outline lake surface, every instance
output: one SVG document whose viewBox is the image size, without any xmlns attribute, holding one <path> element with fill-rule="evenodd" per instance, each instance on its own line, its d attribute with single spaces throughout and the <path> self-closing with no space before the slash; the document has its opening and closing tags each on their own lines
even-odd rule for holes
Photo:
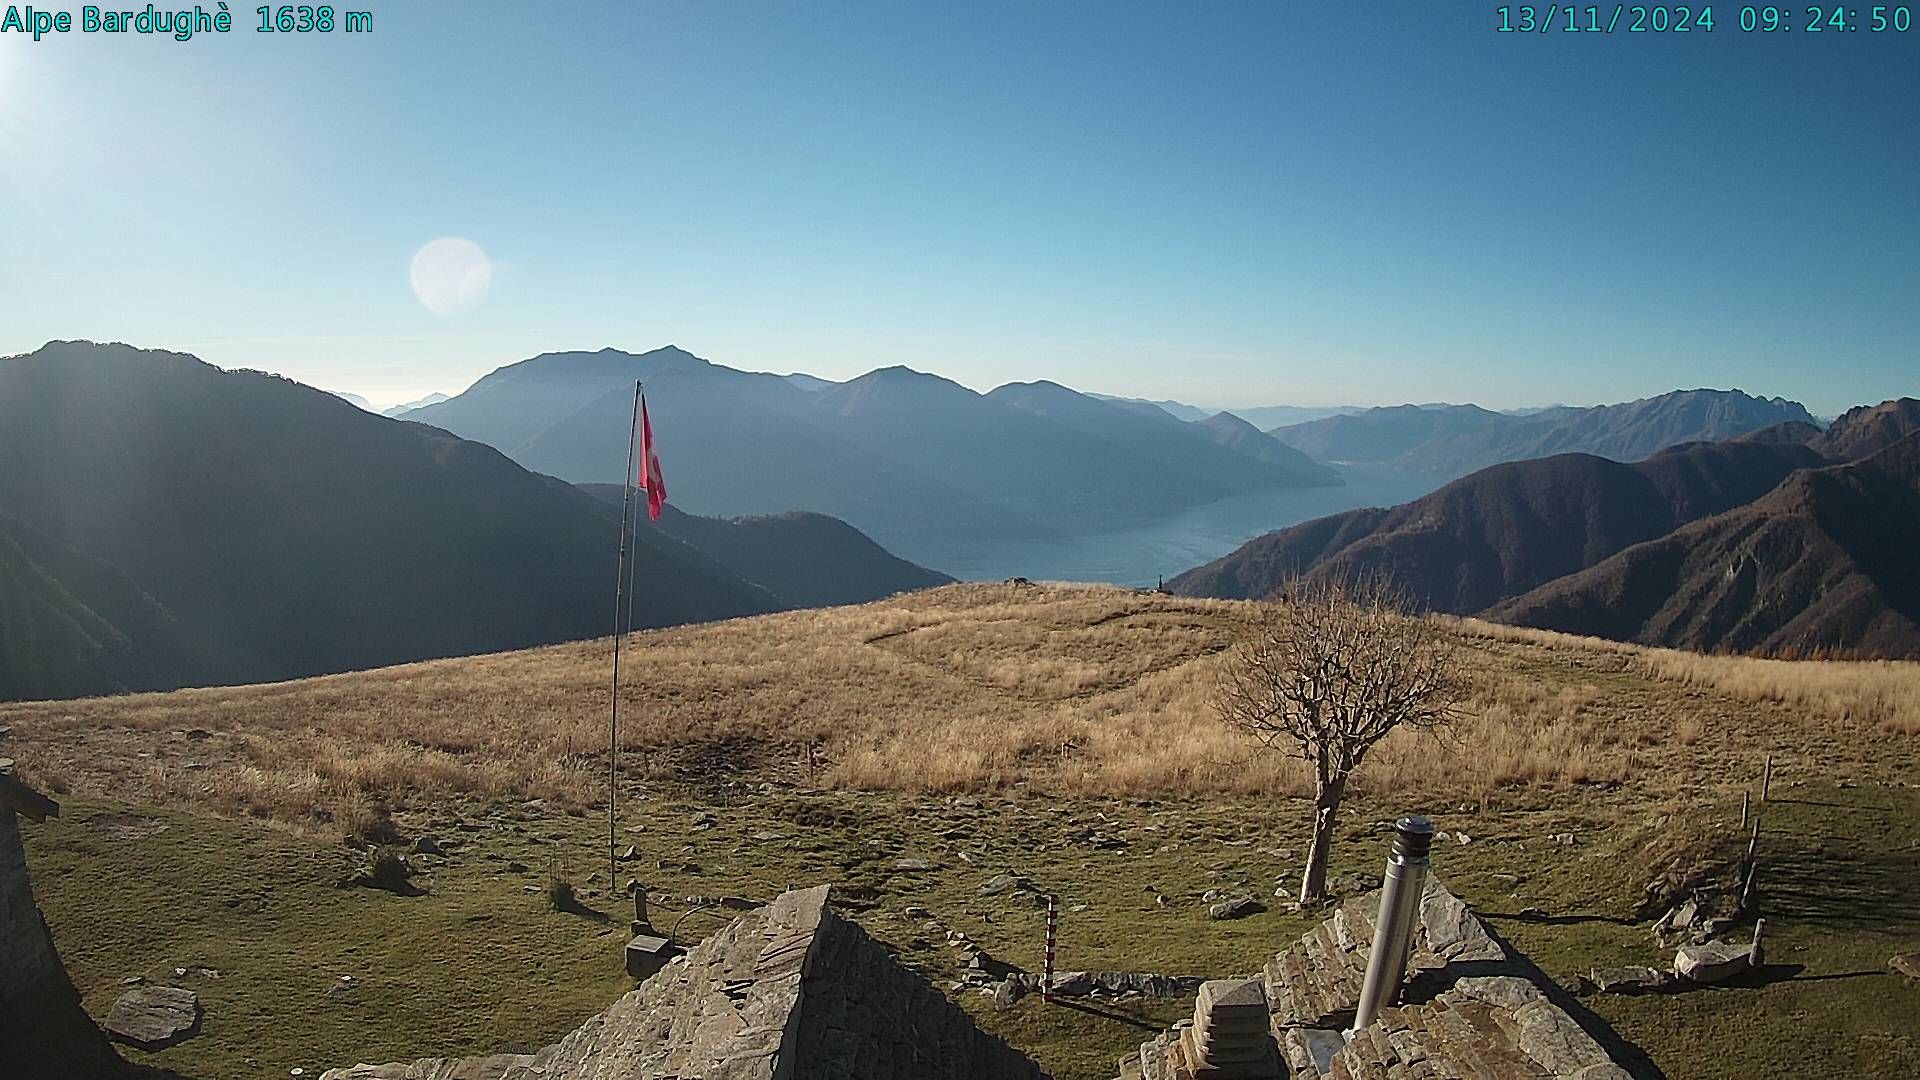
<svg viewBox="0 0 1920 1080">
<path fill-rule="evenodd" d="M 1098 581 L 1145 588 L 1226 554 L 1256 536 L 1311 519 L 1358 507 L 1398 505 L 1441 487 L 1447 478 L 1351 466 L 1340 468 L 1347 484 L 1340 487 L 1274 490 L 1249 494 L 1186 510 L 1172 516 L 1120 530 L 1062 539 L 989 541 L 929 540 L 888 545 L 900 556 L 965 580 L 998 580 L 1017 576 L 1037 580 Z"/>
</svg>

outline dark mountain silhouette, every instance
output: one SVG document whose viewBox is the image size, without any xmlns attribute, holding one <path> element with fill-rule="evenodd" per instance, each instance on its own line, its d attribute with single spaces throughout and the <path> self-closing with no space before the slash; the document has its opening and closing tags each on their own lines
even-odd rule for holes
<svg viewBox="0 0 1920 1080">
<path fill-rule="evenodd" d="M 1812 445 L 1822 438 L 1822 430 L 1814 424 L 1801 421 L 1786 421 L 1740 435 L 1729 441 L 1748 443 Z"/>
<path fill-rule="evenodd" d="M 838 516 L 892 547 L 921 537 L 1045 537 L 1144 518 L 1258 488 L 1332 482 L 1336 477 L 1309 462 L 1263 461 L 1224 449 L 1202 433 L 1055 386 L 1011 388 L 995 397 L 904 367 L 885 368 L 841 384 L 731 370 L 671 347 L 637 355 L 615 352 L 549 354 L 500 369 L 449 401 L 407 415 L 498 447 L 526 467 L 581 483 L 616 483 L 624 463 L 624 416 L 630 413 L 632 381 L 643 378 L 668 473 L 682 505 L 696 513 L 729 518 L 802 508 Z"/>
<path fill-rule="evenodd" d="M 178 624 L 167 611 L 112 565 L 55 541 L 22 522 L 0 514 L 0 699 L 40 699 L 160 688 L 169 685 L 170 673 L 190 667 L 195 660 Z"/>
<path fill-rule="evenodd" d="M 386 419 L 276 375 L 217 369 L 187 355 L 61 341 L 0 364 L 0 511 L 32 528 L 8 530 L 5 612 L 31 612 L 32 644 L 8 640 L 7 657 L 28 656 L 31 672 L 3 674 L 0 697 L 56 673 L 33 657 L 72 657 L 75 634 L 98 643 L 92 669 L 91 690 L 263 681 L 601 635 L 608 631 L 617 510 L 559 481 L 527 471 L 491 448 L 421 424 Z M 794 605 L 663 530 L 642 530 L 636 542 L 639 576 L 648 583 L 641 625 L 658 626 L 764 612 Z M 131 642 L 132 655 L 152 670 L 125 669 L 113 630 Z"/>
<path fill-rule="evenodd" d="M 1664 535 L 1681 524 L 1746 503 L 1767 492 L 1795 469 L 1824 464 L 1824 459 L 1801 444 L 1729 443 L 1677 446 L 1633 465 L 1579 453 L 1496 465 L 1456 481 L 1427 496 L 1393 509 L 1360 509 L 1312 521 L 1257 538 L 1227 556 L 1174 578 L 1167 587 L 1184 595 L 1236 598 L 1264 597 L 1293 576 L 1346 578 L 1384 570 L 1422 607 L 1467 614 L 1594 564 L 1636 543 Z"/>
<path fill-rule="evenodd" d="M 1920 401 L 1913 398 L 1899 398 L 1871 406 L 1860 406 L 1849 410 L 1833 422 L 1822 436 L 1810 443 L 1828 457 L 1843 461 L 1861 460 L 1899 442 L 1915 431 L 1920 431 Z"/>
<path fill-rule="evenodd" d="M 658 523 L 642 523 L 692 546 L 746 580 L 760 586 L 794 606 L 809 607 L 864 603 L 898 593 L 952 583 L 953 578 L 894 556 L 853 527 L 834 517 L 807 512 L 724 519 L 688 515 L 669 506 Z M 621 504 L 623 489 L 618 485 L 589 485 L 583 488 L 615 508 Z"/>
<path fill-rule="evenodd" d="M 1492 609 L 1489 616 L 1515 624 L 1695 650 L 1901 658 L 1920 657 L 1920 497 L 1920 434 L 1911 434 L 1861 461 L 1796 472 L 1769 494 L 1745 506 L 1692 523 L 1664 537 L 1633 546 L 1581 572 L 1545 585 Z"/>
<path fill-rule="evenodd" d="M 1697 441 L 1720 441 L 1783 422 L 1812 423 L 1803 406 L 1780 398 L 1758 399 L 1738 391 L 1686 390 L 1626 403 L 1585 408 L 1554 407 L 1523 415 L 1492 412 L 1472 405 L 1397 406 L 1278 428 L 1270 434 L 1322 461 L 1389 463 L 1409 470 L 1457 475 L 1502 462 L 1538 458 L 1561 453 L 1587 453 L 1622 461 L 1639 460 L 1670 446 Z"/>
</svg>

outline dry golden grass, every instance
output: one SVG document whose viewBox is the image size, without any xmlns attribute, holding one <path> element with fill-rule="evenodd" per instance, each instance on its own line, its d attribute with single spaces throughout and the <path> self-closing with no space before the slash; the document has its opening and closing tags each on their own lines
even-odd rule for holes
<svg viewBox="0 0 1920 1080">
<path fill-rule="evenodd" d="M 1732 655 L 1713 655 L 1657 648 L 1465 619 L 1456 621 L 1465 632 L 1496 640 L 1633 656 L 1652 675 L 1692 686 L 1707 687 L 1750 700 L 1790 704 L 1832 723 L 1836 734 L 1864 725 L 1903 735 L 1920 735 L 1920 662 L 1876 660 L 1771 659 Z"/>
<path fill-rule="evenodd" d="M 629 774 L 697 778 L 719 771 L 804 777 L 805 746 L 817 748 L 821 783 L 867 789 L 946 791 L 1013 785 L 1077 795 L 1300 794 L 1308 782 L 1303 762 L 1256 752 L 1218 722 L 1206 702 L 1212 674 L 1245 606 L 1092 587 L 961 585 L 850 608 L 809 611 L 635 635 L 625 656 L 621 741 Z M 0 723 L 14 727 L 8 751 L 54 788 L 351 829 L 392 807 L 461 798 L 543 800 L 556 811 L 582 811 L 604 798 L 608 643 L 597 641 L 268 685 L 0 707 Z M 1665 793 L 1715 784 L 1768 751 L 1848 770 L 1912 767 L 1916 667 L 1693 657 L 1452 620 L 1470 663 L 1471 697 L 1444 735 L 1395 734 L 1355 778 L 1360 791 L 1419 791 L 1431 801 L 1484 798 L 1501 789 L 1565 789 L 1592 782 L 1656 785 Z M 1835 722 L 1858 729 L 1835 740 Z"/>
</svg>

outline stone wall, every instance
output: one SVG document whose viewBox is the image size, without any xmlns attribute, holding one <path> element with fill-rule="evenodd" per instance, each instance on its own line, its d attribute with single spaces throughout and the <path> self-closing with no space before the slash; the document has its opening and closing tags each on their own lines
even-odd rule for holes
<svg viewBox="0 0 1920 1080">
<path fill-rule="evenodd" d="M 115 1075 L 122 1068 L 118 1058 L 87 1014 L 57 954 L 34 896 L 17 814 L 0 802 L 0 1075 L 33 1077 L 37 1080 L 88 1080 Z"/>
</svg>

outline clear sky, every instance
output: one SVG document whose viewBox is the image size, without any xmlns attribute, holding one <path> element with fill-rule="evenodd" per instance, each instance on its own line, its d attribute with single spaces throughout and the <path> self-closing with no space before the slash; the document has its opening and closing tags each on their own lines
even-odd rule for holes
<svg viewBox="0 0 1920 1080">
<path fill-rule="evenodd" d="M 1044 377 L 1085 389 L 1230 405 L 1472 400 L 1495 407 L 1625 400 L 1685 385 L 1794 396 L 1819 413 L 1920 390 L 1920 33 L 1803 32 L 1803 5 L 1786 34 L 1741 33 L 1738 6 L 1716 5 L 1712 34 L 1496 34 L 1496 3 L 1042 3 L 509 4 L 368 0 L 371 34 L 258 34 L 252 5 L 233 3 L 234 32 L 196 37 L 0 36 L 0 354 L 71 336 L 182 349 L 223 365 L 266 368 L 387 403 L 464 386 L 493 367 L 549 349 L 678 345 L 731 366 L 842 377 L 901 362 L 981 388 Z"/>
</svg>

